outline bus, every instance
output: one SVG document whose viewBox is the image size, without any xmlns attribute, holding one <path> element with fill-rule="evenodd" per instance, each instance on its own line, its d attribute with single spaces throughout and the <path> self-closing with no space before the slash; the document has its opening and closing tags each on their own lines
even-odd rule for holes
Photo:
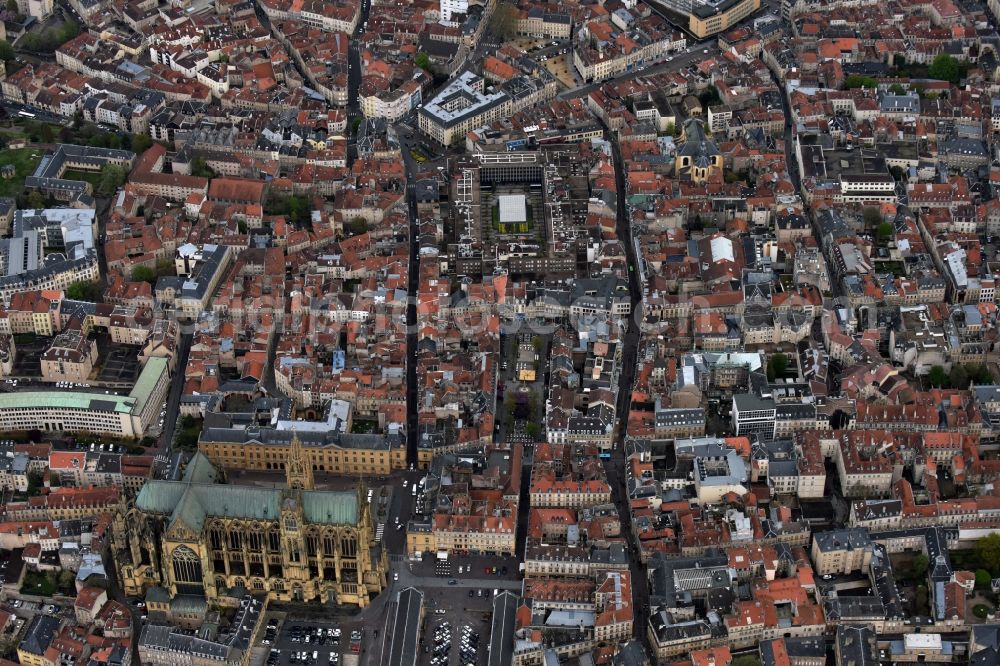
<svg viewBox="0 0 1000 666">
<path fill-rule="evenodd" d="M 599 454 L 599 458 L 607 460 L 611 460 L 611 453 L 609 452 L 602 452 Z"/>
<path fill-rule="evenodd" d="M 22 110 L 18 112 L 19 117 L 20 116 L 30 118 L 35 118 L 35 114 L 27 111 Z"/>
</svg>

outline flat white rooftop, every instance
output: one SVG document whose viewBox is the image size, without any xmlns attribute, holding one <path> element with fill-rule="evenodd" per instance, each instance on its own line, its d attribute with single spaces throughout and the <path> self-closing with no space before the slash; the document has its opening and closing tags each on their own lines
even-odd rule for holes
<svg viewBox="0 0 1000 666">
<path fill-rule="evenodd" d="M 941 634 L 931 633 L 933 634 L 906 634 L 904 637 L 904 644 L 907 650 L 917 650 L 921 649 L 942 650 L 942 638 Z"/>
<path fill-rule="evenodd" d="M 526 199 L 525 195 L 514 194 L 512 195 L 502 195 L 498 196 L 499 211 L 499 223 L 518 223 L 527 221 L 527 212 Z"/>
</svg>

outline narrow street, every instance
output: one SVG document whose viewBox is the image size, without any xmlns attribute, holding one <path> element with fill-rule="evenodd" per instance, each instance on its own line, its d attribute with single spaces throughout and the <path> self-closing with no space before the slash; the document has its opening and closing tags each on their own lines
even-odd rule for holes
<svg viewBox="0 0 1000 666">
<path fill-rule="evenodd" d="M 694 44 L 689 52 L 682 51 L 670 56 L 668 60 L 657 62 L 626 72 L 601 82 L 589 83 L 562 91 L 556 96 L 560 99 L 570 99 L 588 96 L 592 92 L 610 83 L 618 83 L 642 76 L 646 77 L 679 70 L 689 66 L 719 56 L 719 49 L 716 42 L 709 42 L 702 44 L 695 44 L 689 41 L 689 44 Z M 707 49 L 708 53 L 703 52 Z"/>
<path fill-rule="evenodd" d="M 361 118 L 362 114 L 359 102 L 359 91 L 361 79 L 361 72 L 360 51 L 358 45 L 358 39 L 363 33 L 368 20 L 371 8 L 371 0 L 363 0 L 361 6 L 361 13 L 357 25 L 349 43 L 348 62 L 348 102 L 347 109 L 348 159 L 351 163 L 357 156 L 356 138 L 353 130 L 355 118 Z"/>
<path fill-rule="evenodd" d="M 780 96 L 785 125 L 784 132 L 784 144 L 786 164 L 786 168 L 797 193 L 801 193 L 801 176 L 798 169 L 798 164 L 794 147 L 794 138 L 792 120 L 792 116 L 787 94 L 783 92 Z M 779 89 L 784 91 L 783 85 L 771 71 L 772 80 Z"/>
<path fill-rule="evenodd" d="M 185 370 L 193 338 L 192 332 L 183 332 L 178 342 L 175 359 L 174 374 L 171 381 L 166 408 L 166 414 L 164 420 L 164 429 L 158 440 L 156 451 L 169 456 L 172 450 L 173 440 L 180 417 L 179 410 L 179 404 L 185 381 Z"/>
<path fill-rule="evenodd" d="M 634 384 L 639 340 L 642 303 L 642 296 L 637 269 L 638 265 L 626 201 L 626 185 L 623 164 L 617 140 L 614 134 L 605 126 L 612 145 L 617 194 L 617 220 L 616 229 L 619 241 L 623 244 L 629 268 L 628 279 L 633 314 L 629 319 L 623 342 L 622 365 L 618 383 L 617 409 L 618 421 L 614 448 L 611 459 L 606 461 L 606 471 L 612 491 L 612 497 L 620 516 L 622 529 L 626 537 L 632 583 L 633 621 L 633 633 L 653 655 L 647 634 L 649 607 L 648 580 L 645 566 L 639 559 L 640 550 L 632 528 L 631 515 L 626 484 L 624 449 L 632 389 Z"/>
<path fill-rule="evenodd" d="M 787 94 L 781 81 L 771 72 L 772 80 L 782 93 L 780 96 L 785 125 L 784 134 L 784 148 L 786 163 L 786 168 L 796 192 L 801 195 L 802 191 L 801 177 L 795 147 L 795 134 L 793 126 L 793 118 Z M 843 296 L 840 284 L 834 277 L 836 273 L 827 254 L 823 251 L 822 255 L 825 261 L 828 274 L 830 278 L 830 288 L 835 299 Z M 810 208 L 806 207 L 803 213 L 808 216 L 817 239 L 822 237 L 818 230 Z M 823 339 L 820 335 L 818 339 Z"/>
<path fill-rule="evenodd" d="M 417 448 L 419 436 L 417 425 L 417 379 L 416 370 L 417 332 L 416 306 L 419 283 L 419 244 L 418 240 L 414 174 L 416 165 L 408 151 L 402 150 L 407 176 L 407 203 L 409 216 L 410 252 L 408 267 L 408 294 L 406 312 L 406 356 L 407 454 L 408 462 L 412 465 L 417 465 Z"/>
</svg>

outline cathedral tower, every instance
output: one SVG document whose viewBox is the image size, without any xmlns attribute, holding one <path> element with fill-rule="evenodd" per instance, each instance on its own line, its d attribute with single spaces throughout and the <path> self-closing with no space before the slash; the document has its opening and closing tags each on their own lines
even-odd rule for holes
<svg viewBox="0 0 1000 666">
<path fill-rule="evenodd" d="M 302 443 L 293 429 L 290 454 L 286 467 L 287 486 L 291 489 L 306 490 L 315 490 L 315 484 L 312 466 L 302 447 Z"/>
</svg>

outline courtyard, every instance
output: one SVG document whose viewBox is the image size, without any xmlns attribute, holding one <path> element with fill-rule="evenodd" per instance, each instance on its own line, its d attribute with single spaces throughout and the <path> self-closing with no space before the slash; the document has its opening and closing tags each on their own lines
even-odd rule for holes
<svg viewBox="0 0 1000 666">
<path fill-rule="evenodd" d="M 529 192 L 527 186 L 517 185 L 501 185 L 493 192 L 483 191 L 484 209 L 489 210 L 490 224 L 483 223 L 484 241 L 489 245 L 499 245 L 505 243 L 535 244 L 544 249 L 546 235 L 544 225 L 542 196 L 540 192 Z"/>
</svg>

